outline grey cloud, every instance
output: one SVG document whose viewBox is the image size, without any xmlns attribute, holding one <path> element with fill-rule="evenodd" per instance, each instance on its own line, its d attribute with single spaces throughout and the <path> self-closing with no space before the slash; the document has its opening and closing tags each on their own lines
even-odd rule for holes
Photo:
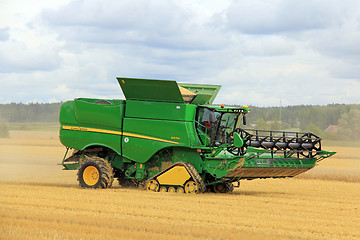
<svg viewBox="0 0 360 240">
<path fill-rule="evenodd" d="M 15 81 L 21 78 L 38 79 L 39 90 L 27 88 L 40 96 L 42 100 L 53 98 L 64 100 L 78 97 L 121 96 L 121 91 L 115 80 L 115 76 L 164 79 L 172 79 L 184 82 L 222 84 L 223 88 L 217 102 L 262 105 L 277 105 L 281 96 L 286 104 L 310 104 L 329 103 L 330 95 L 320 89 L 331 89 L 331 96 L 337 95 L 340 100 L 345 98 L 344 91 L 338 91 L 345 76 L 355 78 L 358 59 L 358 38 L 359 26 L 355 16 L 359 16 L 350 0 L 344 0 L 344 5 L 335 6 L 335 0 L 323 1 L 261 1 L 244 1 L 236 2 L 226 11 L 212 18 L 195 9 L 185 10 L 178 1 L 126 1 L 74 0 L 61 7 L 51 10 L 44 10 L 34 21 L 34 32 L 40 29 L 58 37 L 54 44 L 60 48 L 54 49 L 49 46 L 32 49 L 16 44 L 0 46 L 0 76 L 7 76 L 8 81 Z M 24 88 L 16 94 L 16 99 L 22 99 L 32 94 Z M 18 72 L 15 74 L 1 74 L 1 72 Z M 337 57 L 340 62 L 333 62 Z M 44 69 L 41 73 L 35 72 Z M 7 98 L 13 97 L 7 94 Z"/>
<path fill-rule="evenodd" d="M 11 42 L 7 42 L 1 45 L 0 46 L 0 73 L 4 73 L 36 71 L 48 71 L 53 70 L 59 66 L 61 60 L 58 54 L 57 49 L 47 46 L 37 48 L 33 49 L 29 49 L 26 45 L 20 42 L 13 41 Z"/>
<path fill-rule="evenodd" d="M 281 1 L 277 0 L 267 1 L 260 0 L 250 1 L 242 0 L 236 2 L 226 10 L 225 15 L 225 23 L 229 29 L 233 29 L 246 34 L 274 34 L 286 32 L 293 32 L 306 31 L 314 29 L 323 29 L 333 23 L 338 1 L 318 1 L 320 0 L 311 1 L 285 0 Z"/>
<path fill-rule="evenodd" d="M 328 68 L 329 73 L 336 78 L 350 78 L 360 80 L 359 64 L 360 60 L 360 19 L 353 16 L 359 16 L 360 12 L 360 1 L 359 3 L 359 7 L 353 9 L 356 10 L 348 15 L 346 20 L 342 24 L 330 29 L 315 31 L 304 35 L 303 38 L 308 39 L 309 47 L 316 51 L 322 55 L 327 57 L 330 63 L 324 63 Z"/>
<path fill-rule="evenodd" d="M 43 12 L 43 16 L 46 20 L 54 25 L 71 26 L 93 26 L 103 28 L 111 28 L 132 29 L 137 28 L 146 29 L 156 27 L 158 31 L 164 32 L 171 31 L 173 27 L 180 27 L 179 22 L 187 18 L 188 16 L 186 12 L 171 1 L 149 1 L 141 0 L 134 4 L 134 2 L 129 0 L 119 1 L 106 1 L 90 0 L 86 1 L 76 0 L 56 10 L 48 10 Z"/>
<path fill-rule="evenodd" d="M 55 28 L 61 38 L 66 40 L 110 44 L 139 44 L 159 48 L 170 48 L 187 50 L 198 49 L 212 49 L 221 47 L 219 37 L 212 35 L 209 30 L 191 22 L 194 13 L 178 6 L 172 1 L 148 1 L 142 0 L 137 2 L 137 4 L 130 0 L 120 1 L 101 1 L 95 0 L 81 1 L 75 0 L 59 9 L 43 11 L 42 16 L 43 20 L 51 27 Z"/>
<path fill-rule="evenodd" d="M 358 22 L 347 23 L 337 28 L 332 29 L 332 31 L 321 31 L 317 32 L 310 37 L 312 46 L 323 54 L 336 58 L 343 58 L 356 59 L 360 60 L 360 21 Z"/>
<path fill-rule="evenodd" d="M 290 39 L 284 36 L 276 35 L 267 35 L 260 37 L 251 35 L 249 36 L 245 36 L 242 38 L 243 48 L 243 53 L 248 56 L 276 56 L 291 55 L 295 53 L 296 47 L 296 42 L 292 39 Z"/>
<path fill-rule="evenodd" d="M 335 63 L 331 64 L 328 66 L 329 72 L 331 75 L 337 78 L 342 79 L 354 79 L 360 82 L 360 75 L 359 68 L 360 70 L 360 65 L 359 61 L 345 61 L 347 62 L 341 61 L 336 61 Z"/>
<path fill-rule="evenodd" d="M 332 59 L 342 60 L 337 61 L 338 65 L 328 64 L 323 64 L 323 69 L 325 69 L 330 76 L 337 78 L 345 78 L 360 79 L 360 73 L 357 73 L 356 69 L 360 60 L 360 2 L 356 0 L 345 0 L 341 2 L 334 0 L 316 0 L 310 1 L 282 0 L 262 1 L 264 0 L 248 1 L 243 0 L 233 3 L 223 14 L 223 24 L 228 31 L 234 32 L 244 39 L 249 39 L 243 42 L 244 49 L 243 51 L 245 55 L 266 56 L 277 56 L 291 54 L 297 51 L 311 50 L 327 58 L 331 63 Z"/>
<path fill-rule="evenodd" d="M 94 0 L 82 1 L 75 0 L 57 10 L 46 10 L 41 15 L 42 21 L 50 28 L 56 32 L 60 40 L 64 42 L 64 50 L 73 53 L 81 62 L 88 61 L 95 62 L 99 68 L 106 68 L 107 76 L 111 79 L 119 73 L 132 76 L 162 78 L 173 78 L 177 74 L 182 80 L 196 76 L 206 76 L 213 75 L 231 63 L 237 57 L 242 53 L 234 53 L 231 47 L 236 43 L 225 33 L 219 32 L 208 25 L 203 25 L 192 22 L 196 13 L 186 10 L 178 5 L 173 1 L 153 1 L 141 0 L 135 4 L 131 0 L 106 2 Z M 101 61 L 89 58 L 91 54 Z M 86 55 L 88 59 L 81 59 Z"/>
</svg>

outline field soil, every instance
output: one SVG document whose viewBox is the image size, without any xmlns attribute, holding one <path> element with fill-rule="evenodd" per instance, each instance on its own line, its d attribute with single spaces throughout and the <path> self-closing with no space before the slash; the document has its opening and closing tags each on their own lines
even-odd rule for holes
<svg viewBox="0 0 360 240">
<path fill-rule="evenodd" d="M 338 152 L 335 156 L 320 162 L 318 166 L 304 174 L 292 179 L 273 179 L 242 181 L 240 188 L 229 194 L 215 194 L 209 193 L 196 195 L 169 193 L 154 193 L 139 189 L 120 188 L 115 180 L 112 189 L 96 190 L 81 189 L 78 185 L 76 171 L 62 171 L 62 166 L 56 165 L 62 161 L 65 149 L 59 142 L 57 131 L 11 131 L 11 138 L 0 138 L 0 239 L 182 239 L 360 239 L 360 148 L 335 147 L 329 146 L 323 149 Z"/>
</svg>

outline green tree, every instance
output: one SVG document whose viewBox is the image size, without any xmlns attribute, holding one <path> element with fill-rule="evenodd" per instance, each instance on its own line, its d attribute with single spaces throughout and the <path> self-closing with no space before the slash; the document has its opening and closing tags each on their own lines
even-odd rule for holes
<svg viewBox="0 0 360 240">
<path fill-rule="evenodd" d="M 8 138 L 10 134 L 9 131 L 9 130 L 6 124 L 2 123 L 1 125 L 0 123 L 0 138 Z"/>
<path fill-rule="evenodd" d="M 268 127 L 265 121 L 263 120 L 265 119 L 259 118 L 255 121 L 255 123 L 256 127 L 254 128 L 261 130 L 268 130 Z"/>
<path fill-rule="evenodd" d="M 352 140 L 360 140 L 360 110 L 358 109 L 352 108 L 348 113 L 342 114 L 341 118 L 339 120 L 339 124 L 341 128 L 339 132 L 339 136 L 345 139 Z"/>
<path fill-rule="evenodd" d="M 278 121 L 274 121 L 269 127 L 270 130 L 280 130 L 281 128 L 280 122 Z"/>
<path fill-rule="evenodd" d="M 312 122 L 310 122 L 312 118 L 311 109 L 311 107 L 307 108 L 305 108 L 300 111 L 300 126 L 301 130 L 306 130 L 307 126 Z"/>
<path fill-rule="evenodd" d="M 313 133 L 314 134 L 320 137 L 324 137 L 326 135 L 325 131 L 321 130 L 318 126 L 312 123 L 309 123 L 305 130 L 307 132 Z"/>
</svg>

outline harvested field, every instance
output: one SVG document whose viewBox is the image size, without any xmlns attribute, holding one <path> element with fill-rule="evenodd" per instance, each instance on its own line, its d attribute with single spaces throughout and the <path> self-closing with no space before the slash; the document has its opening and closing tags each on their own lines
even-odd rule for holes
<svg viewBox="0 0 360 240">
<path fill-rule="evenodd" d="M 357 154 L 360 148 L 329 147 L 325 149 L 339 152 L 333 158 L 323 160 L 316 168 L 294 179 L 276 179 L 243 181 L 240 188 L 229 194 L 205 194 L 195 195 L 164 193 L 153 193 L 138 189 L 122 189 L 114 182 L 114 188 L 102 190 L 89 190 L 79 188 L 76 179 L 76 171 L 61 171 L 62 167 L 57 165 L 62 159 L 65 150 L 58 141 L 56 132 L 44 131 L 12 131 L 10 139 L 0 139 L 0 239 L 139 239 L 298 239 L 360 239 L 360 160 Z"/>
</svg>

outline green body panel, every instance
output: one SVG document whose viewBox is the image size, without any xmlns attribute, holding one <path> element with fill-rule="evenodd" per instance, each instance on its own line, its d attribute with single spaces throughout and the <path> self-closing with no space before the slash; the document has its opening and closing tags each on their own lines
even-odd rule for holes
<svg viewBox="0 0 360 240">
<path fill-rule="evenodd" d="M 112 134 L 88 131 L 94 129 L 106 131 L 113 131 L 121 133 L 122 119 L 124 105 L 123 101 L 113 100 L 116 105 L 101 105 L 95 104 L 99 99 L 77 99 L 74 101 L 70 101 L 66 102 L 61 106 L 59 119 L 60 123 L 60 128 L 59 137 L 62 144 L 68 147 L 79 150 L 83 150 L 91 146 L 101 146 L 109 148 L 115 151 L 116 153 L 121 154 L 121 135 L 117 134 Z M 66 130 L 65 127 L 71 127 L 78 130 Z M 95 119 L 101 123 L 95 124 L 96 123 Z M 85 106 L 82 109 L 81 106 Z M 95 117 L 94 115 L 99 115 Z"/>
<path fill-rule="evenodd" d="M 64 103 L 63 103 L 60 108 L 59 120 L 60 124 L 66 124 L 77 125 L 78 123 L 75 117 L 74 105 L 74 101 L 68 101 Z"/>
<path fill-rule="evenodd" d="M 196 129 L 196 127 L 194 121 L 190 122 L 185 122 L 185 125 L 187 132 L 190 143 L 190 147 L 193 148 L 202 148 L 207 145 L 205 144 L 203 144 L 200 139 L 199 133 Z M 207 139 L 209 139 L 208 137 Z"/>
<path fill-rule="evenodd" d="M 80 98 L 74 100 L 74 107 L 75 117 L 78 123 L 83 125 L 94 126 L 102 126 L 108 129 L 114 129 L 121 130 L 122 126 L 122 119 L 124 108 L 124 101 L 116 100 L 107 100 L 111 104 L 107 105 L 95 104 L 99 99 L 92 99 Z"/>
<path fill-rule="evenodd" d="M 177 84 L 176 81 L 164 80 L 137 79 L 135 78 L 122 78 L 118 77 L 117 79 L 120 85 L 127 100 L 157 101 L 166 102 L 184 103 L 183 99 Z"/>
<path fill-rule="evenodd" d="M 128 118 L 153 119 L 163 120 L 182 121 L 182 122 L 187 121 L 194 121 L 195 114 L 196 110 L 196 105 L 192 105 L 181 103 L 152 102 L 146 101 L 138 101 L 126 100 L 126 106 L 125 117 Z"/>
<path fill-rule="evenodd" d="M 179 121 L 170 121 L 150 119 L 124 118 L 124 135 L 127 134 L 126 138 L 124 138 L 122 142 L 123 150 L 123 156 L 136 162 L 143 163 L 149 160 L 155 153 L 164 148 L 178 146 L 190 146 L 190 140 L 186 132 L 186 123 Z"/>
<path fill-rule="evenodd" d="M 123 156 L 136 162 L 144 163 L 150 159 L 155 153 L 164 148 L 177 146 L 176 147 L 184 146 L 185 147 L 197 146 L 201 145 L 195 129 L 194 118 L 195 118 L 196 106 L 187 104 L 140 101 L 134 101 L 130 100 L 126 102 L 123 133 L 125 134 L 129 133 L 128 140 L 122 142 L 123 150 Z"/>
<path fill-rule="evenodd" d="M 192 164 L 198 172 L 200 175 L 203 171 L 203 161 L 201 157 L 197 151 L 195 149 L 191 149 L 182 147 L 178 147 L 173 149 L 172 161 L 173 163 L 180 162 L 188 162 Z"/>
<path fill-rule="evenodd" d="M 239 166 L 239 158 L 233 157 L 235 158 L 231 158 L 223 159 L 219 158 L 207 159 L 204 163 L 204 171 L 208 172 L 208 173 L 216 178 L 222 178 L 224 177 L 232 171 L 238 164 Z M 233 177 L 230 178 L 234 179 Z"/>
<path fill-rule="evenodd" d="M 102 146 L 111 149 L 117 153 L 121 155 L 121 148 L 120 144 L 121 140 L 121 136 L 117 135 L 98 133 L 82 131 L 75 131 L 60 129 L 60 140 L 63 145 L 79 150 L 83 150 L 89 147 L 94 146 Z"/>
</svg>

